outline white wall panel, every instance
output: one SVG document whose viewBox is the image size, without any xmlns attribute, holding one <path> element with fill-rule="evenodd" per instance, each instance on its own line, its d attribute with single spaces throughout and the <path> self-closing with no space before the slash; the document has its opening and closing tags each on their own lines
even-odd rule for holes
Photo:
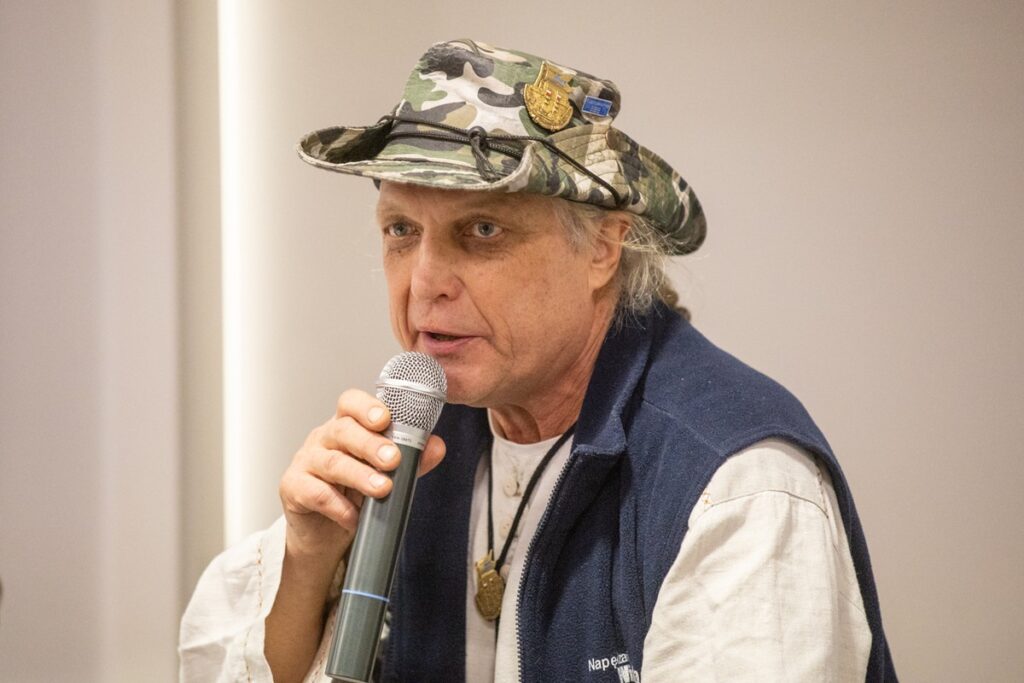
<svg viewBox="0 0 1024 683">
<path fill-rule="evenodd" d="M 179 610 L 178 361 L 174 163 L 174 86 L 171 3 L 94 2 L 5 2 L 0 8 L 0 101 L 2 125 L 0 203 L 0 579 L 5 584 L 0 613 L 0 679 L 27 683 L 70 677 L 82 681 L 170 681 L 176 678 L 175 642 Z"/>
</svg>

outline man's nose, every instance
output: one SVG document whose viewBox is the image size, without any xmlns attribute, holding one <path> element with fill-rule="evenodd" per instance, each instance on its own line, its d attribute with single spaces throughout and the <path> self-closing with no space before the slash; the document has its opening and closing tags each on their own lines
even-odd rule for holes
<svg viewBox="0 0 1024 683">
<path fill-rule="evenodd" d="M 457 274 L 458 264 L 456 251 L 442 239 L 428 233 L 421 238 L 417 251 L 411 281 L 411 295 L 417 299 L 430 301 L 442 298 L 454 299 L 461 289 L 461 283 Z"/>
</svg>

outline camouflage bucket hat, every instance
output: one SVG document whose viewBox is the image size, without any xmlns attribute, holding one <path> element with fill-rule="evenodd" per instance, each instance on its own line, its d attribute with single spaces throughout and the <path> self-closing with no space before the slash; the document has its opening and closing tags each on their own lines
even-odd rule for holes
<svg viewBox="0 0 1024 683">
<path fill-rule="evenodd" d="M 620 108 L 620 94 L 615 84 L 538 57 L 467 40 L 434 44 L 422 57 L 408 79 L 402 101 L 376 124 L 368 127 L 332 127 L 308 134 L 298 144 L 299 157 L 315 166 L 338 172 L 384 180 L 452 189 L 535 193 L 642 215 L 669 238 L 674 254 L 690 253 L 700 247 L 707 229 L 702 208 L 691 188 L 666 162 L 611 125 Z"/>
</svg>

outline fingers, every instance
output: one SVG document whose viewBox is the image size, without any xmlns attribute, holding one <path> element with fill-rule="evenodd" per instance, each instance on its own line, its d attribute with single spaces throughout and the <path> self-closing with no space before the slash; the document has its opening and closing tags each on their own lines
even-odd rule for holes
<svg viewBox="0 0 1024 683">
<path fill-rule="evenodd" d="M 335 418 L 348 417 L 352 418 L 368 429 L 379 432 L 384 430 L 390 422 L 390 415 L 385 405 L 375 397 L 365 392 L 355 389 L 349 389 L 340 395 L 337 402 Z"/>
<path fill-rule="evenodd" d="M 293 512 L 302 515 L 316 513 L 351 531 L 355 531 L 357 525 L 359 513 L 358 501 L 352 501 L 337 488 L 320 479 L 307 476 L 290 476 L 287 471 L 281 482 L 280 491 L 282 502 L 286 512 Z"/>
<path fill-rule="evenodd" d="M 344 452 L 327 448 L 316 448 L 307 450 L 303 469 L 310 475 L 331 485 L 354 490 L 365 496 L 380 498 L 388 494 L 392 487 L 392 479 L 377 469 L 376 462 L 367 463 L 350 456 Z M 422 476 L 433 469 L 443 460 L 446 450 L 443 440 L 435 435 L 431 435 L 421 455 L 418 470 L 418 476 Z M 386 463 L 388 469 L 396 468 L 400 458 L 400 452 L 389 440 L 380 438 L 381 448 L 374 452 L 374 462 L 380 459 L 379 452 L 393 450 L 393 458 Z"/>
<path fill-rule="evenodd" d="M 350 530 L 355 530 L 363 496 L 381 498 L 390 492 L 393 485 L 391 479 L 374 467 L 343 452 L 325 448 L 312 448 L 303 452 L 301 467 L 290 468 L 282 479 L 280 490 L 282 500 L 286 509 L 298 513 L 317 513 Z M 431 436 L 421 455 L 418 474 L 422 476 L 436 467 L 445 456 L 445 444 L 438 436 Z M 395 447 L 385 439 L 387 446 Z"/>
<path fill-rule="evenodd" d="M 291 521 L 318 537 L 321 526 L 315 519 L 330 520 L 344 529 L 355 530 L 364 496 L 381 499 L 392 491 L 393 483 L 386 473 L 398 467 L 402 455 L 396 445 L 380 433 L 390 424 L 390 413 L 379 400 L 359 390 L 348 390 L 337 401 L 335 416 L 311 432 L 282 478 L 280 488 L 282 502 Z M 445 457 L 445 443 L 438 436 L 431 436 L 425 446 L 418 467 L 418 474 L 422 475 L 434 469 Z"/>
<path fill-rule="evenodd" d="M 325 425 L 320 440 L 320 447 L 343 452 L 360 459 L 382 470 L 391 470 L 398 466 L 399 458 L 399 451 L 393 443 L 380 434 L 368 428 L 350 416 L 345 416 L 331 420 Z"/>
<path fill-rule="evenodd" d="M 309 452 L 305 469 L 311 475 L 333 485 L 355 490 L 367 496 L 380 497 L 390 492 L 392 485 L 390 477 L 368 464 L 339 451 L 326 449 L 315 449 Z"/>
</svg>

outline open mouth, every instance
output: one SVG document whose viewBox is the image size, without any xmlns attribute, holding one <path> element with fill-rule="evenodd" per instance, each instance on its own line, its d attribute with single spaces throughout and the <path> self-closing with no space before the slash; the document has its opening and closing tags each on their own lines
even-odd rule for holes
<svg viewBox="0 0 1024 683">
<path fill-rule="evenodd" d="M 437 333 L 429 332 L 426 334 L 431 338 L 438 341 L 452 341 L 462 338 L 457 336 Z"/>
</svg>

